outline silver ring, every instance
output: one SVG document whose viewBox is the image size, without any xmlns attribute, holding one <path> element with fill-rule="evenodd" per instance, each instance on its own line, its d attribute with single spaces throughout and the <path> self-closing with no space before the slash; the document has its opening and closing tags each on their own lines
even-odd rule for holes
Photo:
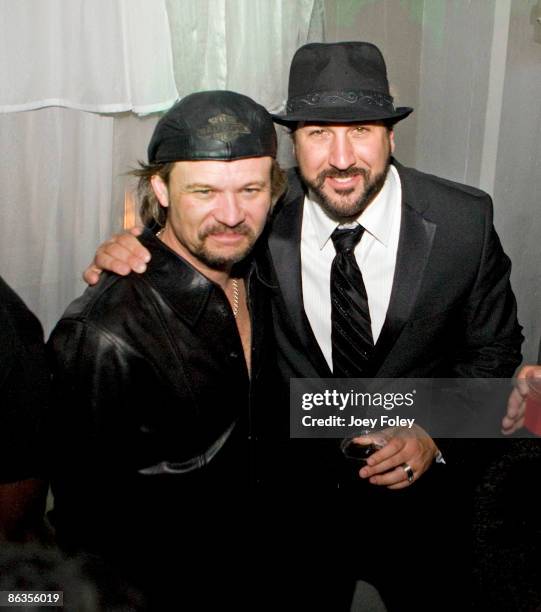
<svg viewBox="0 0 541 612">
<path fill-rule="evenodd" d="M 413 482 L 414 478 L 414 472 L 410 465 L 406 463 L 403 463 L 401 467 L 402 467 L 405 472 L 407 476 L 407 479 L 409 483 Z"/>
</svg>

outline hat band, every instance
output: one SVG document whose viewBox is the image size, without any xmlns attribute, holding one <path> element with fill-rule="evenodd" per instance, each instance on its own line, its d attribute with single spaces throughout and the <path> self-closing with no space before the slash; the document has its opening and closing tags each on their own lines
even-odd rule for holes
<svg viewBox="0 0 541 612">
<path fill-rule="evenodd" d="M 293 97 L 288 99 L 287 106 L 287 112 L 289 113 L 297 111 L 306 107 L 323 107 L 352 106 L 356 105 L 363 106 L 376 106 L 394 112 L 393 99 L 391 96 L 380 92 L 369 90 L 332 90 L 330 91 L 321 91 Z"/>
</svg>

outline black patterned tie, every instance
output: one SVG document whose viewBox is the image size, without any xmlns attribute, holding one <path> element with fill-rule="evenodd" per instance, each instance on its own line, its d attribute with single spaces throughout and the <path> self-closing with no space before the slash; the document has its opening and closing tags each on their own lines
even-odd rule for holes
<svg viewBox="0 0 541 612">
<path fill-rule="evenodd" d="M 361 225 L 352 229 L 336 229 L 331 236 L 336 250 L 336 255 L 333 261 L 331 271 L 331 304 L 333 373 L 335 377 L 362 377 L 374 348 L 367 294 L 361 272 L 355 259 L 354 250 L 362 236 L 364 229 Z"/>
</svg>

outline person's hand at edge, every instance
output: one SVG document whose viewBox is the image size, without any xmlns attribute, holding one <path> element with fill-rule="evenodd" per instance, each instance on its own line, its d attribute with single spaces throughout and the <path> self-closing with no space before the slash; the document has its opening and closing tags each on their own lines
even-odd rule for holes
<svg viewBox="0 0 541 612">
<path fill-rule="evenodd" d="M 501 430 L 504 435 L 509 435 L 523 427 L 526 404 L 526 400 L 528 393 L 528 387 L 527 378 L 541 378 L 541 366 L 537 365 L 526 365 L 517 373 L 515 386 L 508 399 L 506 413 L 502 420 L 502 428 Z"/>
</svg>

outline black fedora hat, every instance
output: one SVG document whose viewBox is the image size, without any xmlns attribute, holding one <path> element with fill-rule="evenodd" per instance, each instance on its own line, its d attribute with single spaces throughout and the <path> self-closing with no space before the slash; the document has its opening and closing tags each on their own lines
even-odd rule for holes
<svg viewBox="0 0 541 612">
<path fill-rule="evenodd" d="M 290 69 L 288 99 L 285 113 L 272 115 L 275 121 L 285 125 L 302 121 L 331 122 L 351 122 L 385 120 L 394 123 L 408 116 L 414 109 L 407 107 L 395 108 L 389 90 L 385 61 L 380 51 L 375 45 L 365 42 L 341 42 L 337 43 L 310 43 L 299 48 L 293 58 Z"/>
</svg>

